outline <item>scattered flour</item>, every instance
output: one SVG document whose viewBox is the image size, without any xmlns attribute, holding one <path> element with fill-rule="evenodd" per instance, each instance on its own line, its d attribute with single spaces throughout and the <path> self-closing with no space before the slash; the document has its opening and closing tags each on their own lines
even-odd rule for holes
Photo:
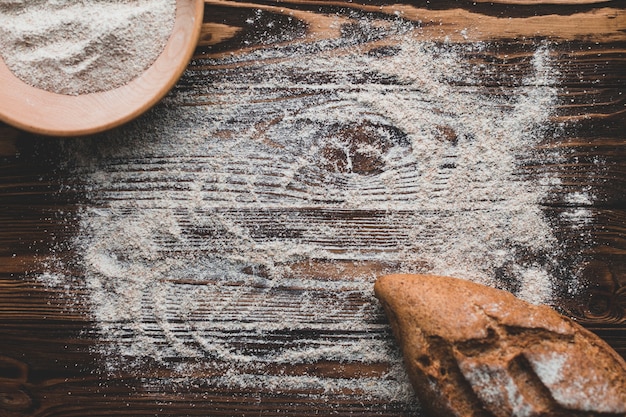
<svg viewBox="0 0 626 417">
<path fill-rule="evenodd" d="M 462 363 L 461 368 L 464 376 L 471 385 L 482 402 L 490 410 L 495 410 L 502 415 L 509 415 L 512 417 L 530 417 L 537 414 L 534 411 L 532 406 L 519 390 L 515 382 L 505 370 L 485 365 L 476 365 L 464 366 Z"/>
<path fill-rule="evenodd" d="M 564 376 L 562 372 L 563 368 L 567 361 L 568 357 L 562 353 L 557 352 L 553 352 L 545 356 L 542 360 L 534 360 L 532 363 L 534 372 L 535 372 L 542 382 L 549 386 L 556 385 L 563 381 Z"/>
<path fill-rule="evenodd" d="M 8 67 L 19 79 L 32 86 L 61 94 L 76 95 L 109 90 L 127 84 L 138 76 L 154 62 L 165 46 L 174 25 L 176 5 L 174 0 L 40 0 L 0 0 L 0 54 Z"/>
<path fill-rule="evenodd" d="M 591 206 L 593 202 L 593 197 L 589 190 L 581 191 L 570 193 L 566 196 L 564 201 L 567 206 L 571 206 L 564 210 L 561 215 L 562 219 L 570 224 L 573 229 L 580 229 L 591 224 L 593 220 L 593 213 L 589 208 L 585 208 Z M 588 233 L 582 232 L 581 237 L 586 238 L 590 238 Z"/>
<path fill-rule="evenodd" d="M 154 362 L 184 374 L 197 367 L 211 368 L 210 385 L 232 387 L 268 387 L 277 392 L 317 389 L 321 395 L 358 396 L 414 405 L 412 391 L 372 288 L 377 275 L 388 272 L 414 272 L 446 274 L 505 288 L 534 303 L 549 303 L 553 294 L 558 244 L 540 204 L 560 183 L 555 176 L 529 180 L 520 173 L 520 161 L 540 159 L 535 150 L 548 133 L 557 98 L 556 75 L 547 45 L 536 49 L 527 72 L 512 95 L 503 97 L 471 84 L 490 68 L 467 66 L 466 55 L 478 53 L 489 45 L 432 43 L 416 40 L 412 29 L 387 35 L 394 46 L 384 54 L 354 46 L 340 50 L 320 42 L 282 51 L 278 48 L 236 57 L 254 67 L 252 71 L 200 70 L 185 77 L 209 77 L 216 82 L 190 96 L 181 87 L 139 121 L 95 139 L 66 142 L 66 152 L 91 199 L 81 210 L 76 245 L 93 316 L 102 341 L 101 352 L 111 371 Z M 321 362 L 391 364 L 380 376 L 345 379 L 314 374 L 282 375 L 276 366 Z M 227 64 L 230 57 L 207 64 Z"/>
<path fill-rule="evenodd" d="M 555 401 L 565 408 L 594 412 L 621 415 L 626 412 L 626 404 L 624 400 L 624 392 L 619 390 L 616 385 L 609 383 L 598 375 L 597 371 L 600 359 L 603 355 L 591 348 L 590 354 L 583 358 L 575 354 L 570 350 L 536 353 L 529 356 L 529 363 L 535 373 L 545 386 L 549 388 Z M 576 368 L 580 369 L 576 373 L 570 370 Z"/>
</svg>

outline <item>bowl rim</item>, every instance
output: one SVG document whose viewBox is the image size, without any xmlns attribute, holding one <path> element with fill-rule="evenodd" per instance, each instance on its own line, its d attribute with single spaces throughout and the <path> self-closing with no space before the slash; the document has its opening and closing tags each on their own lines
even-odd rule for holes
<svg viewBox="0 0 626 417">
<path fill-rule="evenodd" d="M 204 9 L 204 0 L 176 0 L 176 16 L 173 29 L 163 50 L 150 67 L 129 83 L 110 90 L 79 95 L 63 95 L 30 86 L 15 76 L 0 56 L 0 120 L 16 128 L 38 134 L 50 136 L 79 136 L 97 133 L 119 126 L 141 115 L 161 100 L 176 84 L 189 64 L 197 45 L 203 21 Z"/>
</svg>

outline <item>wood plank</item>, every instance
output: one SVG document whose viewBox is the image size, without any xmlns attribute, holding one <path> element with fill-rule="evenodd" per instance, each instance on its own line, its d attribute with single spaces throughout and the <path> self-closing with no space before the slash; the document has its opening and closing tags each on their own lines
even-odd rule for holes
<svg viewBox="0 0 626 417">
<path fill-rule="evenodd" d="M 185 75 L 160 106 L 137 121 L 109 133 L 86 138 L 58 139 L 38 137 L 0 125 L 0 416 L 225 415 L 337 415 L 392 416 L 422 415 L 409 386 L 390 329 L 370 290 L 375 277 L 388 272 L 428 269 L 448 247 L 444 235 L 460 241 L 463 235 L 450 226 L 455 224 L 475 239 L 482 227 L 493 251 L 504 248 L 509 256 L 493 272 L 492 284 L 517 293 L 524 292 L 520 271 L 549 273 L 553 279 L 553 305 L 602 337 L 626 358 L 626 200 L 626 71 L 626 10 L 620 2 L 553 0 L 456 1 L 396 3 L 292 0 L 248 2 L 208 0 L 201 40 Z M 551 112 L 527 138 L 531 146 L 506 149 L 516 160 L 505 179 L 488 181 L 478 175 L 466 184 L 474 191 L 460 208 L 450 196 L 478 138 L 500 135 L 491 146 L 516 140 L 518 131 L 485 127 L 472 138 L 462 117 L 484 118 L 488 126 L 512 118 L 525 128 L 523 112 L 514 112 L 522 96 Z M 535 238 L 551 237 L 551 244 L 535 246 L 492 217 L 496 214 L 519 216 L 511 207 L 517 194 L 538 197 L 529 219 L 539 223 Z M 420 128 L 436 139 L 430 155 L 415 143 Z M 496 255 L 456 251 L 462 262 Z M 427 68 L 444 93 L 436 95 Z M 143 274 L 155 279 L 147 284 L 136 278 Z M 498 159 L 486 154 L 485 161 L 498 166 Z M 494 184 L 510 190 L 494 193 Z"/>
</svg>

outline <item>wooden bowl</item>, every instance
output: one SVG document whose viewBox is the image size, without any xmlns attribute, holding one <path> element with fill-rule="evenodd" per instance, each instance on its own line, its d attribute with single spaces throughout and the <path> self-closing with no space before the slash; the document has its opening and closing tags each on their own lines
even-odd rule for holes
<svg viewBox="0 0 626 417">
<path fill-rule="evenodd" d="M 135 118 L 149 109 L 165 96 L 179 79 L 189 62 L 197 44 L 203 19 L 204 0 L 177 0 L 176 18 L 173 31 L 163 51 L 152 65 L 141 75 L 126 85 L 106 91 L 73 96 L 54 93 L 33 87 L 18 79 L 7 67 L 0 57 L 0 120 L 21 129 L 40 134 L 56 136 L 75 136 L 96 133 L 118 126 Z"/>
</svg>

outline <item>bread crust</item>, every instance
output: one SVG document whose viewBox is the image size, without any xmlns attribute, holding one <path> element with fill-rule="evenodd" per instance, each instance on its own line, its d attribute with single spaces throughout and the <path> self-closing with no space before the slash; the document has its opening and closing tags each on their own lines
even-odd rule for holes
<svg viewBox="0 0 626 417">
<path fill-rule="evenodd" d="M 409 376 L 420 402 L 429 415 L 445 417 L 505 417 L 626 416 L 626 361 L 606 343 L 594 334 L 548 307 L 530 304 L 504 291 L 456 278 L 428 275 L 397 274 L 380 277 L 375 284 L 374 290 L 386 313 L 395 336 L 401 347 Z"/>
</svg>

